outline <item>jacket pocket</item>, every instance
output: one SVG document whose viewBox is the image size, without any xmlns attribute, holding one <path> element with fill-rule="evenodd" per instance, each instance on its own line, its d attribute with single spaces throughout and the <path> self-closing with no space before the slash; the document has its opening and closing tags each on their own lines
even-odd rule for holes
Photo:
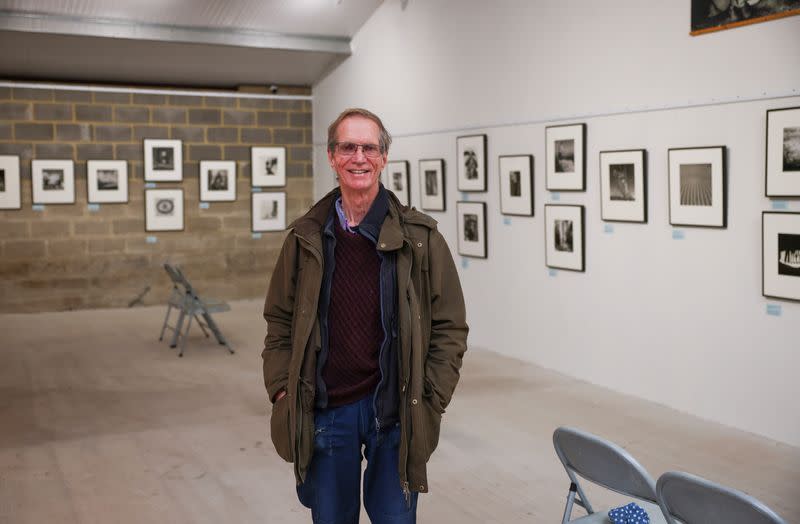
<svg viewBox="0 0 800 524">
<path fill-rule="evenodd" d="M 270 424 L 271 438 L 274 446 L 279 456 L 288 462 L 293 462 L 293 442 L 291 436 L 290 413 L 289 405 L 290 406 L 289 397 L 286 395 L 273 404 Z"/>
<path fill-rule="evenodd" d="M 427 462 L 438 445 L 442 415 L 435 407 L 431 398 L 423 396 L 420 406 L 420 415 L 421 423 L 423 427 L 421 436 L 423 441 L 421 444 L 424 454 L 425 462 Z"/>
</svg>

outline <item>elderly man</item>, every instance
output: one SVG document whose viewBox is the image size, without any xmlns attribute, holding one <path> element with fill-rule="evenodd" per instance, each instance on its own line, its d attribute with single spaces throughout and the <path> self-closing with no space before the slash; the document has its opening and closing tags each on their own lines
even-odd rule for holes
<svg viewBox="0 0 800 524">
<path fill-rule="evenodd" d="M 456 386 L 468 335 L 463 297 L 453 258 L 433 219 L 404 205 L 380 183 L 380 174 L 386 163 L 391 139 L 378 116 L 363 109 L 347 109 L 328 128 L 328 160 L 340 184 L 291 225 L 272 275 L 264 310 L 268 330 L 262 355 L 265 383 L 272 407 L 271 436 L 279 456 L 293 463 L 299 500 L 312 510 L 313 523 L 357 524 L 360 512 L 361 458 L 366 458 L 363 485 L 365 507 L 372 523 L 415 523 L 417 494 L 428 491 L 426 464 L 438 442 L 441 419 Z"/>
</svg>

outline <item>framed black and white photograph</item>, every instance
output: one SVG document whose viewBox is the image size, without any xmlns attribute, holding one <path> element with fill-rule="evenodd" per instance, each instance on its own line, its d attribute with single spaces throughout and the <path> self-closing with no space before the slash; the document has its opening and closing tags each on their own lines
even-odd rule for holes
<svg viewBox="0 0 800 524">
<path fill-rule="evenodd" d="M 545 251 L 546 267 L 583 272 L 585 270 L 585 215 L 584 206 L 578 205 L 547 204 L 544 206 L 545 212 L 545 237 L 546 247 Z"/>
<path fill-rule="evenodd" d="M 534 216 L 533 164 L 533 155 L 505 155 L 499 157 L 499 163 L 501 214 L 521 216 Z"/>
<path fill-rule="evenodd" d="M 128 194 L 128 179 L 127 162 L 122 160 L 88 160 L 87 165 L 87 199 L 89 203 L 127 203 L 129 199 Z"/>
<path fill-rule="evenodd" d="M 479 258 L 487 258 L 487 238 L 486 215 L 486 203 L 480 202 L 458 201 L 457 206 L 458 253 L 463 256 Z"/>
<path fill-rule="evenodd" d="M 32 187 L 32 204 L 75 204 L 74 165 L 72 160 L 33 160 L 31 165 Z"/>
<path fill-rule="evenodd" d="M 253 187 L 284 187 L 286 184 L 286 147 L 251 147 L 251 182 Z"/>
<path fill-rule="evenodd" d="M 676 226 L 696 226 L 725 228 L 727 223 L 726 180 L 726 146 L 715 146 L 711 147 L 685 148 L 668 149 L 669 195 L 670 224 Z"/>
<path fill-rule="evenodd" d="M 182 231 L 184 228 L 184 212 L 183 189 L 145 189 L 145 229 L 147 232 L 166 231 Z"/>
<path fill-rule="evenodd" d="M 800 107 L 767 110 L 766 161 L 766 197 L 795 197 L 800 196 Z"/>
<path fill-rule="evenodd" d="M 205 202 L 213 202 L 236 201 L 236 161 L 200 161 L 199 181 L 200 189 L 200 201 Z"/>
<path fill-rule="evenodd" d="M 405 161 L 389 161 L 386 165 L 385 170 L 384 185 L 397 196 L 401 204 L 409 206 L 411 202 L 410 197 L 410 185 L 409 162 Z"/>
<path fill-rule="evenodd" d="M 183 164 L 182 151 L 182 144 L 181 140 L 162 139 L 144 139 L 144 156 L 145 178 L 145 182 L 169 182 L 182 181 L 182 168 Z"/>
<path fill-rule="evenodd" d="M 20 163 L 18 156 L 12 155 L 0 155 L 0 209 L 12 210 L 13 209 L 21 209 Z"/>
<path fill-rule="evenodd" d="M 465 192 L 479 192 L 487 190 L 487 164 L 486 160 L 487 138 L 485 134 L 480 135 L 462 136 L 457 138 L 457 190 Z"/>
<path fill-rule="evenodd" d="M 584 191 L 586 167 L 585 159 L 586 145 L 586 125 L 582 123 L 569 125 L 549 126 L 545 128 L 546 142 L 546 188 L 550 191 Z"/>
<path fill-rule="evenodd" d="M 259 232 L 282 231 L 286 229 L 286 192 L 261 192 L 252 194 L 251 208 L 252 232 Z"/>
<path fill-rule="evenodd" d="M 800 0 L 691 0 L 691 35 L 695 36 L 703 34 L 781 18 L 788 16 L 800 14 Z"/>
<path fill-rule="evenodd" d="M 764 296 L 768 297 L 800 301 L 800 213 L 794 212 L 762 212 L 762 292 Z"/>
<path fill-rule="evenodd" d="M 642 149 L 637 150 L 605 151 L 600 151 L 600 172 L 601 216 L 602 220 L 643 223 L 647 223 L 647 186 L 646 151 Z"/>
<path fill-rule="evenodd" d="M 429 211 L 446 211 L 445 172 L 445 164 L 443 159 L 425 159 L 419 161 L 419 183 L 421 198 L 421 209 Z"/>
</svg>

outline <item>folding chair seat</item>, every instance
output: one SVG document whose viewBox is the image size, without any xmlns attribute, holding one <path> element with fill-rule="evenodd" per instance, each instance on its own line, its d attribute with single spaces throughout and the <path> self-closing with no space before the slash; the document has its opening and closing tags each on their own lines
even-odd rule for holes
<svg viewBox="0 0 800 524">
<path fill-rule="evenodd" d="M 657 496 L 663 512 L 669 524 L 743 524 L 787 524 L 784 520 L 773 511 L 755 498 L 747 494 L 690 474 L 681 472 L 666 472 L 657 481 Z"/>
<path fill-rule="evenodd" d="M 561 524 L 571 522 L 584 524 L 601 523 L 611 524 L 607 510 L 597 512 L 590 503 L 581 484 L 579 477 L 614 492 L 635 498 L 635 502 L 646 511 L 652 524 L 667 524 L 657 501 L 655 482 L 643 467 L 625 450 L 619 446 L 587 432 L 568 427 L 559 427 L 554 431 L 553 438 L 555 450 L 564 467 L 571 482 Z M 574 505 L 582 506 L 589 515 L 570 520 Z"/>
<path fill-rule="evenodd" d="M 159 339 L 162 340 L 166 329 L 173 332 L 170 347 L 175 348 L 180 341 L 179 357 L 183 356 L 186 340 L 193 320 L 196 320 L 205 336 L 209 337 L 206 327 L 213 332 L 218 343 L 225 346 L 230 353 L 234 353 L 211 314 L 230 310 L 230 306 L 224 301 L 200 297 L 186 277 L 178 267 L 165 263 L 164 268 L 173 283 L 173 289 L 168 301 L 168 306 Z M 168 323 L 172 309 L 178 310 L 177 323 L 173 326 Z M 183 328 L 183 323 L 188 318 L 185 330 Z"/>
</svg>

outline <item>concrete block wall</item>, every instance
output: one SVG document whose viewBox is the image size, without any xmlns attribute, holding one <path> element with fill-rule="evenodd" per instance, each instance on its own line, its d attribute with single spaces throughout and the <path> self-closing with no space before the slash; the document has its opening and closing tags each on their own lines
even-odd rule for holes
<svg viewBox="0 0 800 524">
<path fill-rule="evenodd" d="M 143 304 L 164 303 L 172 287 L 161 265 L 167 260 L 180 265 L 202 294 L 224 299 L 263 297 L 284 233 L 263 233 L 260 239 L 252 238 L 250 216 L 250 147 L 264 145 L 287 146 L 287 223 L 303 213 L 312 202 L 311 102 L 302 100 L 237 98 L 234 91 L 230 97 L 99 92 L 60 89 L 0 88 L 0 155 L 17 155 L 20 159 L 22 210 L 0 210 L 0 312 L 35 312 L 88 308 L 125 307 L 149 286 Z M 145 232 L 143 138 L 183 139 L 183 183 L 158 183 L 156 187 L 184 189 L 185 230 L 181 232 Z M 72 159 L 75 163 L 75 204 L 46 206 L 40 211 L 32 210 L 31 159 Z M 102 204 L 94 212 L 87 206 L 86 161 L 94 159 L 126 160 L 128 164 L 129 202 L 125 204 Z M 211 203 L 207 209 L 200 209 L 198 176 L 200 160 L 234 160 L 237 164 L 237 201 Z M 294 89 L 291 94 L 310 94 L 310 89 Z M 147 236 L 155 236 L 158 242 L 148 243 Z"/>
</svg>

